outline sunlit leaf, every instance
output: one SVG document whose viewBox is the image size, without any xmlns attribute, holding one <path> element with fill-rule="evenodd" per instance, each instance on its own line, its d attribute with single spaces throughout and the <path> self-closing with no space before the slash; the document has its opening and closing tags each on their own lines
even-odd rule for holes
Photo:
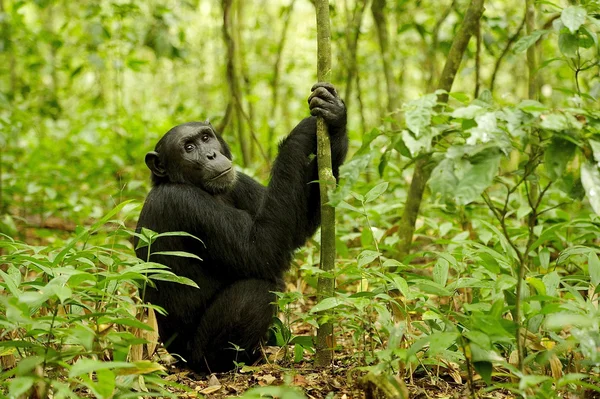
<svg viewBox="0 0 600 399">
<path fill-rule="evenodd" d="M 569 6 L 562 10 L 561 16 L 561 20 L 566 27 L 572 32 L 570 33 L 575 33 L 585 21 L 587 14 L 586 10 L 579 6 Z"/>
</svg>

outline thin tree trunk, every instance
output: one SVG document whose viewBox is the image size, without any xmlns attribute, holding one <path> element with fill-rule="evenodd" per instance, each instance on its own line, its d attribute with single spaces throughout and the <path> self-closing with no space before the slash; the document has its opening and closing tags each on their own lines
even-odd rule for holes
<svg viewBox="0 0 600 399">
<path fill-rule="evenodd" d="M 244 167 L 248 166 L 250 161 L 249 152 L 249 144 L 244 134 L 243 125 L 243 117 L 241 108 L 241 96 L 236 65 L 236 44 L 231 33 L 232 25 L 232 17 L 231 12 L 233 0 L 222 0 L 223 16 L 223 24 L 222 31 L 227 51 L 226 73 L 229 86 L 232 103 L 236 116 L 236 123 L 238 138 L 242 155 L 242 163 Z"/>
<path fill-rule="evenodd" d="M 271 111 L 267 117 L 270 118 L 275 118 L 279 96 L 279 88 L 280 68 L 283 51 L 286 40 L 295 0 L 292 0 L 289 5 L 285 9 L 283 13 L 283 29 L 278 43 L 276 59 L 273 68 L 273 77 L 271 81 L 272 100 L 271 101 Z M 272 159 L 276 146 L 274 142 L 275 132 L 275 128 L 274 123 L 268 123 L 269 128 L 268 133 L 268 153 L 269 159 Z"/>
<path fill-rule="evenodd" d="M 481 20 L 479 20 L 477 24 L 476 31 L 476 44 L 475 67 L 475 81 L 474 98 L 479 98 L 481 76 L 480 78 L 481 70 L 481 49 L 482 45 L 481 28 Z"/>
<path fill-rule="evenodd" d="M 431 155 L 426 153 L 416 161 L 413 175 L 402 217 L 400 221 L 398 233 L 400 240 L 398 248 L 400 259 L 409 254 L 416 222 L 425 188 L 434 166 Z M 484 0 L 471 0 L 467 10 L 462 24 L 454 39 L 438 84 L 438 89 L 445 91 L 438 95 L 438 103 L 446 103 L 456 75 L 459 69 L 463 56 L 471 37 L 476 31 L 477 25 L 484 11 Z"/>
<path fill-rule="evenodd" d="M 252 92 L 252 84 L 246 61 L 246 55 L 244 49 L 242 37 L 242 32 L 244 29 L 244 1 L 238 1 L 236 11 L 236 48 L 237 52 L 236 57 L 239 62 L 241 77 L 243 84 L 243 88 L 247 98 L 251 98 Z M 255 119 L 254 107 L 251 101 L 246 102 L 248 108 L 246 121 L 251 134 L 255 133 L 254 124 L 254 117 Z M 250 161 L 256 160 L 256 146 L 253 140 L 248 140 L 249 152 L 249 157 Z M 240 106 L 243 112 L 242 104 Z"/>
<path fill-rule="evenodd" d="M 356 80 L 355 76 L 358 74 L 357 58 L 358 44 L 363 17 L 368 1 L 369 0 L 357 0 L 351 16 L 346 3 L 346 17 L 347 21 L 346 34 L 347 58 L 347 71 L 346 84 L 344 98 L 347 108 L 351 109 L 352 93 L 353 85 Z"/>
<path fill-rule="evenodd" d="M 528 98 L 538 100 L 538 88 L 536 74 L 537 65 L 536 46 L 532 45 L 527 50 L 528 81 Z M 535 29 L 535 4 L 534 0 L 526 0 L 526 15 L 525 19 L 526 31 L 528 35 L 532 34 Z"/>
<path fill-rule="evenodd" d="M 386 0 L 373 0 L 371 8 L 375 23 L 379 42 L 383 65 L 383 69 L 386 83 L 388 102 L 387 109 L 388 113 L 395 112 L 399 107 L 398 87 L 394 78 L 392 68 L 391 54 L 389 51 L 389 38 L 387 30 L 388 26 L 387 19 L 385 13 Z"/>
<path fill-rule="evenodd" d="M 432 39 L 431 44 L 429 47 L 429 54 L 427 57 L 427 62 L 429 71 L 429 75 L 427 83 L 427 92 L 431 92 L 435 91 L 435 82 L 438 77 L 437 62 L 437 54 L 439 42 L 439 33 L 443 24 L 451 13 L 455 6 L 456 0 L 453 0 L 451 4 L 443 11 L 432 31 Z"/>
<path fill-rule="evenodd" d="M 317 120 L 317 153 L 321 203 L 321 250 L 320 265 L 321 269 L 327 272 L 332 272 L 335 265 L 335 209 L 328 204 L 329 193 L 335 186 L 335 180 L 332 170 L 332 166 L 330 140 L 324 120 L 320 116 Z M 318 79 L 321 82 L 329 81 L 331 73 L 331 48 L 330 37 L 329 4 L 328 0 L 316 0 L 316 7 L 317 39 L 318 43 L 317 59 Z M 331 364 L 333 352 L 333 324 L 328 321 L 319 325 L 316 341 L 315 367 L 324 367 Z M 317 289 L 318 300 L 334 296 L 335 279 L 328 277 L 319 277 Z"/>
<path fill-rule="evenodd" d="M 516 41 L 519 37 L 520 33 L 524 26 L 526 21 L 526 14 L 522 20 L 522 21 L 514 34 L 510 36 L 502 52 L 496 61 L 495 64 L 490 82 L 490 91 L 494 92 L 496 78 L 502 62 L 504 58 L 508 53 L 511 47 Z"/>
</svg>

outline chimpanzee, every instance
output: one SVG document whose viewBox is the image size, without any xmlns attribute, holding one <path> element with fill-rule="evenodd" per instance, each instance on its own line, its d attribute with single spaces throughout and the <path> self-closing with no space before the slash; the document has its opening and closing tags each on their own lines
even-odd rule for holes
<svg viewBox="0 0 600 399">
<path fill-rule="evenodd" d="M 234 368 L 233 361 L 251 363 L 260 357 L 259 346 L 268 329 L 274 313 L 274 291 L 281 291 L 284 272 L 289 268 L 293 253 L 315 232 L 320 223 L 320 205 L 316 153 L 316 116 L 324 117 L 331 139 L 333 172 L 336 177 L 347 152 L 346 107 L 330 83 L 316 83 L 308 100 L 311 117 L 302 120 L 279 145 L 279 153 L 272 168 L 270 183 L 265 187 L 233 167 L 231 150 L 209 122 L 191 122 L 176 126 L 166 133 L 144 160 L 152 173 L 153 186 L 147 197 L 139 218 L 138 231 L 143 227 L 159 233 L 173 231 L 187 232 L 200 240 L 185 236 L 162 237 L 151 245 L 151 253 L 166 251 L 183 251 L 194 254 L 203 259 L 165 255 L 151 255 L 151 260 L 169 266 L 174 273 L 187 277 L 196 282 L 199 288 L 163 281 L 155 281 L 156 288 L 146 290 L 146 301 L 165 308 L 167 316 L 158 315 L 159 334 L 168 350 L 183 357 L 191 369 L 201 372 L 227 371 Z M 147 260 L 147 247 L 135 250 L 139 258 Z"/>
</svg>

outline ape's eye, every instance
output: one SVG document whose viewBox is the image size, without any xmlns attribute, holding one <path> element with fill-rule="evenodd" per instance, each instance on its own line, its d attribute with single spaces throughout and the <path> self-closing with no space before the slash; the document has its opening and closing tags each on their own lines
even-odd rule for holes
<svg viewBox="0 0 600 399">
<path fill-rule="evenodd" d="M 203 142 L 207 142 L 209 140 L 210 136 L 207 134 L 203 134 L 202 136 L 202 140 Z"/>
<path fill-rule="evenodd" d="M 184 145 L 184 149 L 188 152 L 190 152 L 194 150 L 195 148 L 194 144 L 189 143 Z"/>
</svg>

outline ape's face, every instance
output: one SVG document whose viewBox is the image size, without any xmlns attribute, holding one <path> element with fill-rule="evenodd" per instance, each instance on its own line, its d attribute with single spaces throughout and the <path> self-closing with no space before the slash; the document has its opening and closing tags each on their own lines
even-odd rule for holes
<svg viewBox="0 0 600 399">
<path fill-rule="evenodd" d="M 235 172 L 231 160 L 231 153 L 228 147 L 221 137 L 216 133 L 210 124 L 199 122 L 192 122 L 173 127 L 158 143 L 155 150 L 146 154 L 146 163 L 153 174 L 153 183 L 158 184 L 165 182 L 184 183 L 198 186 L 212 194 L 221 194 L 230 189 L 235 181 Z"/>
</svg>

